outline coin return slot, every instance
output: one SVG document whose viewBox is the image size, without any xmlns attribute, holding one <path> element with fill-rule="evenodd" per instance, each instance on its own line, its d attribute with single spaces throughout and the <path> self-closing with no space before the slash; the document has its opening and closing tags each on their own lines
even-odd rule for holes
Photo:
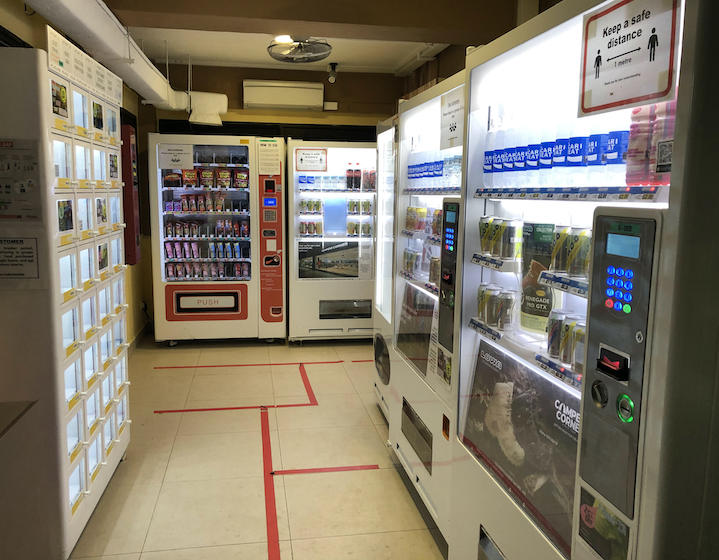
<svg viewBox="0 0 719 560">
<path fill-rule="evenodd" d="M 630 366 L 629 368 L 630 361 L 629 357 L 611 350 L 605 346 L 600 346 L 599 358 L 597 360 L 597 370 L 621 382 L 627 382 L 629 378 Z"/>
</svg>

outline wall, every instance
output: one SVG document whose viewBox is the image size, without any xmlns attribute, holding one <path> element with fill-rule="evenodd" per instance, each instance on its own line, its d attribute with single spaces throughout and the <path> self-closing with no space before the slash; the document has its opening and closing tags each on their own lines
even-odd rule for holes
<svg viewBox="0 0 719 560">
<path fill-rule="evenodd" d="M 46 48 L 46 35 L 45 26 L 48 22 L 37 14 L 33 14 L 32 10 L 28 7 L 28 13 L 34 15 L 28 15 L 25 11 L 23 0 L 0 0 L 0 25 L 6 28 L 20 38 L 36 48 Z"/>
</svg>

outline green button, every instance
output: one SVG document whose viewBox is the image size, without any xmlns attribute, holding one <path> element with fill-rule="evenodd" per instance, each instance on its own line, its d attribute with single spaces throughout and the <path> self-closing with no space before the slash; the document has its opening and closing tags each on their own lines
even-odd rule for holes
<svg viewBox="0 0 719 560">
<path fill-rule="evenodd" d="M 630 313 L 631 311 L 632 310 L 630 305 L 629 304 L 625 304 L 624 303 L 623 308 L 624 313 Z"/>
<path fill-rule="evenodd" d="M 620 420 L 624 423 L 629 423 L 633 422 L 634 418 L 633 414 L 634 408 L 634 404 L 632 400 L 629 396 L 625 394 L 621 394 L 617 400 L 617 413 Z"/>
</svg>

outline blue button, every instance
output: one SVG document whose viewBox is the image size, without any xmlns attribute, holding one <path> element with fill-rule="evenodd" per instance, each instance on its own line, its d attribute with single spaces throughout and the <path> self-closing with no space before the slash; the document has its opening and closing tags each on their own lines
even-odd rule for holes
<svg viewBox="0 0 719 560">
<path fill-rule="evenodd" d="M 607 285 L 612 286 L 614 286 L 615 282 L 615 279 L 612 277 L 610 277 L 606 279 L 606 281 Z"/>
<path fill-rule="evenodd" d="M 617 288 L 622 288 L 624 284 L 624 283 L 621 279 L 616 279 L 615 284 Z"/>
<path fill-rule="evenodd" d="M 621 302 L 617 301 L 614 305 L 614 309 L 620 311 L 622 310 L 623 306 Z"/>
<path fill-rule="evenodd" d="M 607 273 L 611 275 L 613 275 L 615 272 L 615 267 L 610 265 L 610 266 L 607 267 Z"/>
<path fill-rule="evenodd" d="M 626 293 L 625 295 L 624 293 L 624 301 L 628 302 L 627 303 L 631 302 L 633 298 L 631 294 L 630 293 Z"/>
<path fill-rule="evenodd" d="M 619 267 L 617 267 L 616 270 L 616 274 L 619 276 L 623 276 L 625 271 L 624 270 L 623 268 Z"/>
<path fill-rule="evenodd" d="M 624 282 L 624 288 L 627 290 L 631 291 L 633 288 L 633 284 L 632 282 L 627 280 L 627 281 Z"/>
<path fill-rule="evenodd" d="M 622 300 L 624 296 L 624 294 L 622 291 L 618 290 L 615 293 L 615 297 L 620 300 Z"/>
<path fill-rule="evenodd" d="M 633 270 L 629 269 L 628 268 L 625 272 L 626 279 L 627 278 L 629 279 L 633 278 L 634 274 Z"/>
<path fill-rule="evenodd" d="M 614 290 L 611 288 L 607 288 L 606 291 L 606 295 L 609 297 L 613 297 L 614 295 Z"/>
</svg>

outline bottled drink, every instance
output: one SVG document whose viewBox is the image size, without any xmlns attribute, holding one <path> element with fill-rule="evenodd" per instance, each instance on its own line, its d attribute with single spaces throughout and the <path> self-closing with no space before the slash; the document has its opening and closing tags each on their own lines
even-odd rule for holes
<svg viewBox="0 0 719 560">
<path fill-rule="evenodd" d="M 345 178 L 346 176 L 346 182 L 345 187 L 348 191 L 353 189 L 354 179 L 354 172 L 352 168 L 352 164 L 348 162 L 346 172 Z"/>
<path fill-rule="evenodd" d="M 653 124 L 651 141 L 649 151 L 649 182 L 653 185 L 670 185 L 673 141 L 675 126 L 676 104 L 675 100 L 657 105 L 657 118 Z"/>
<path fill-rule="evenodd" d="M 525 185 L 531 187 L 535 187 L 539 186 L 539 158 L 541 147 L 541 143 L 529 143 L 526 150 L 525 171 L 526 178 Z"/>
<path fill-rule="evenodd" d="M 554 147 L 556 142 L 555 129 L 550 123 L 546 123 L 542 130 L 540 148 L 538 170 L 539 168 L 539 186 L 551 186 L 553 175 L 553 159 Z"/>
<path fill-rule="evenodd" d="M 567 171 L 568 186 L 582 186 L 586 185 L 587 179 L 587 148 L 589 133 L 588 124 L 585 119 L 580 119 L 572 134 L 569 138 L 566 163 Z"/>
<path fill-rule="evenodd" d="M 359 163 L 356 163 L 356 167 L 353 171 L 353 186 L 354 190 L 360 190 L 361 188 L 362 175 L 362 171 Z"/>
<path fill-rule="evenodd" d="M 605 176 L 606 175 L 607 186 L 621 186 L 626 185 L 626 155 L 628 144 L 629 134 L 629 130 L 617 130 L 609 132 L 607 143 L 606 158 L 607 164 Z"/>
<path fill-rule="evenodd" d="M 649 152 L 652 136 L 653 125 L 656 119 L 656 106 L 652 105 L 634 108 L 631 113 L 631 120 L 627 151 L 626 184 L 631 185 L 647 184 L 649 180 Z"/>
<path fill-rule="evenodd" d="M 568 186 L 569 182 L 567 163 L 567 155 L 569 140 L 569 126 L 562 124 L 557 131 L 558 135 L 553 148 L 552 164 L 553 170 L 552 176 L 553 186 L 562 187 Z"/>
</svg>

